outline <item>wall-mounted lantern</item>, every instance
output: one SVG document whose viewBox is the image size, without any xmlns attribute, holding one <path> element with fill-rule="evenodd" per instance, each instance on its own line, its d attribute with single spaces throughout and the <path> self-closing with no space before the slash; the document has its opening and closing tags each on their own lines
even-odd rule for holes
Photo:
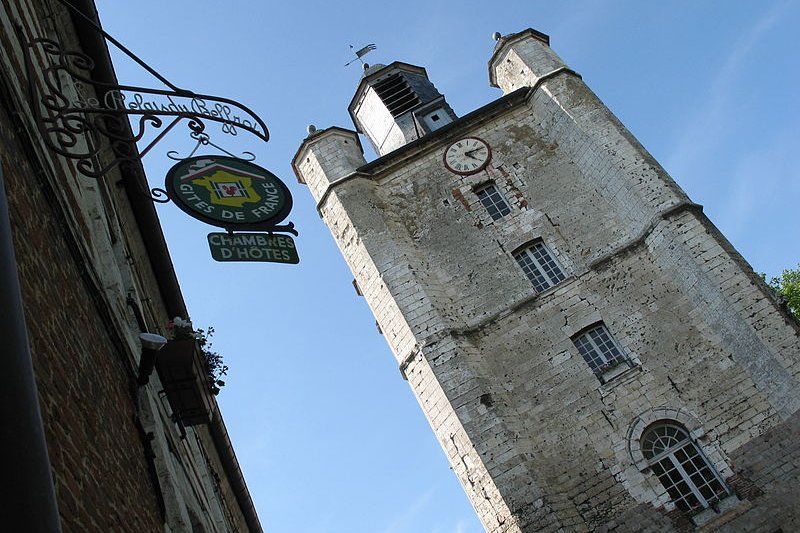
<svg viewBox="0 0 800 533">
<path fill-rule="evenodd" d="M 156 359 L 158 353 L 168 342 L 166 338 L 160 335 L 151 333 L 140 333 L 139 338 L 142 346 L 142 350 L 139 364 L 137 381 L 139 386 L 143 386 L 147 384 L 150 376 L 154 368 Z"/>
</svg>

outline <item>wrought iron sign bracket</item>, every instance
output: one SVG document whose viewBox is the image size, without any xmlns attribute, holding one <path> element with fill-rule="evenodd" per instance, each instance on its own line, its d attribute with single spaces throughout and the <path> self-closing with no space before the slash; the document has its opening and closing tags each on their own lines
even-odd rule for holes
<svg viewBox="0 0 800 533">
<path fill-rule="evenodd" d="M 143 191 L 155 203 L 173 203 L 193 218 L 223 229 L 229 233 L 208 235 L 213 257 L 219 261 L 238 260 L 279 262 L 296 264 L 299 260 L 293 240 L 288 235 L 275 236 L 275 232 L 299 235 L 292 222 L 281 224 L 292 210 L 291 192 L 277 176 L 253 163 L 255 155 L 249 151 L 238 157 L 211 141 L 207 125 L 215 124 L 223 134 L 235 136 L 242 130 L 266 142 L 270 139 L 267 125 L 252 110 L 235 100 L 193 92 L 176 86 L 102 29 L 95 21 L 66 0 L 57 0 L 101 36 L 162 83 L 166 88 L 158 89 L 116 84 L 114 80 L 97 79 L 94 62 L 90 56 L 81 52 L 64 50 L 59 42 L 46 38 L 26 37 L 21 25 L 14 27 L 23 50 L 30 99 L 37 128 L 49 149 L 76 162 L 76 169 L 89 178 L 100 179 L 122 164 L 138 162 L 182 122 L 188 128 L 190 137 L 197 142 L 191 152 L 183 158 L 175 149 L 167 152 L 169 158 L 179 162 L 168 171 L 164 188 L 156 187 Z M 199 148 L 211 146 L 227 155 L 197 155 Z M 103 152 L 110 145 L 113 159 Z M 255 231 L 264 233 L 244 234 L 235 231 Z M 139 152 L 138 142 L 148 142 Z"/>
<path fill-rule="evenodd" d="M 277 232 L 282 233 L 289 233 L 295 236 L 299 236 L 299 232 L 296 230 L 293 222 L 281 225 L 271 225 L 261 226 L 257 225 L 241 227 L 232 227 L 226 226 L 222 228 L 230 234 L 234 234 L 235 232 L 248 231 L 254 231 L 265 232 L 270 235 L 271 235 Z"/>
<path fill-rule="evenodd" d="M 22 28 L 17 26 L 17 35 L 23 48 L 30 97 L 37 126 L 49 148 L 60 155 L 76 161 L 77 169 L 89 178 L 100 178 L 122 163 L 139 161 L 181 122 L 185 123 L 193 139 L 220 149 L 217 145 L 210 143 L 206 123 L 217 123 L 222 133 L 235 136 L 241 129 L 266 142 L 270 138 L 266 124 L 248 107 L 232 99 L 197 93 L 177 87 L 114 38 L 67 0 L 56 0 L 79 16 L 105 39 L 163 83 L 167 89 L 156 89 L 109 83 L 93 79 L 94 61 L 82 52 L 64 50 L 57 41 L 44 38 L 26 39 Z M 106 137 L 116 157 L 103 165 L 98 157 L 103 147 L 100 136 Z M 161 130 L 140 152 L 135 144 L 144 139 L 148 129 Z M 166 201 L 157 196 L 165 191 L 151 190 L 153 201 Z M 139 117 L 135 125 L 127 124 L 128 117 Z M 253 153 L 245 152 L 250 160 L 254 159 Z"/>
</svg>

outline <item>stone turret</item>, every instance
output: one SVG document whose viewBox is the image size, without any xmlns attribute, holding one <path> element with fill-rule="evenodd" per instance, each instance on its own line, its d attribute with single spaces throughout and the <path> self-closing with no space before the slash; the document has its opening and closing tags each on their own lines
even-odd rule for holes
<svg viewBox="0 0 800 533">
<path fill-rule="evenodd" d="M 354 131 L 336 127 L 331 127 L 324 130 L 316 131 L 313 127 L 309 127 L 310 132 L 291 162 L 300 183 L 307 184 L 315 200 L 319 202 L 331 183 L 354 173 L 358 167 L 366 164 L 358 134 Z"/>
<path fill-rule="evenodd" d="M 566 66 L 565 62 L 549 47 L 549 36 L 530 28 L 523 31 L 499 38 L 489 62 L 489 76 L 491 86 L 500 88 L 507 94 L 521 87 L 533 87 L 542 77 Z"/>
</svg>

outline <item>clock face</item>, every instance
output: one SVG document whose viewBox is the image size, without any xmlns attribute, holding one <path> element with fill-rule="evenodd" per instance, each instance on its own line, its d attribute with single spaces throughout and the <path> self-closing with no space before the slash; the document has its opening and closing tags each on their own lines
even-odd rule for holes
<svg viewBox="0 0 800 533">
<path fill-rule="evenodd" d="M 481 139 L 474 137 L 468 137 L 459 140 L 450 145 L 445 152 L 444 157 L 444 163 L 447 168 L 453 172 L 464 175 L 474 174 L 484 169 L 491 157 L 491 151 L 489 145 Z"/>
</svg>

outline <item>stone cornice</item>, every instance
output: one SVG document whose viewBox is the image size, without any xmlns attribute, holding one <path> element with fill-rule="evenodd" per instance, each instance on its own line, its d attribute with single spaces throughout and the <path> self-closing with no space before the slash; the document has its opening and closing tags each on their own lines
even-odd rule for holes
<svg viewBox="0 0 800 533">
<path fill-rule="evenodd" d="M 539 78 L 533 87 L 523 87 L 481 107 L 439 129 L 358 168 L 352 173 L 328 185 L 317 204 L 317 210 L 320 211 L 330 192 L 336 187 L 356 177 L 378 179 L 395 168 L 417 158 L 424 153 L 441 147 L 479 126 L 528 102 L 544 82 L 563 74 L 580 78 L 579 74 L 569 68 L 561 67 Z"/>
</svg>

